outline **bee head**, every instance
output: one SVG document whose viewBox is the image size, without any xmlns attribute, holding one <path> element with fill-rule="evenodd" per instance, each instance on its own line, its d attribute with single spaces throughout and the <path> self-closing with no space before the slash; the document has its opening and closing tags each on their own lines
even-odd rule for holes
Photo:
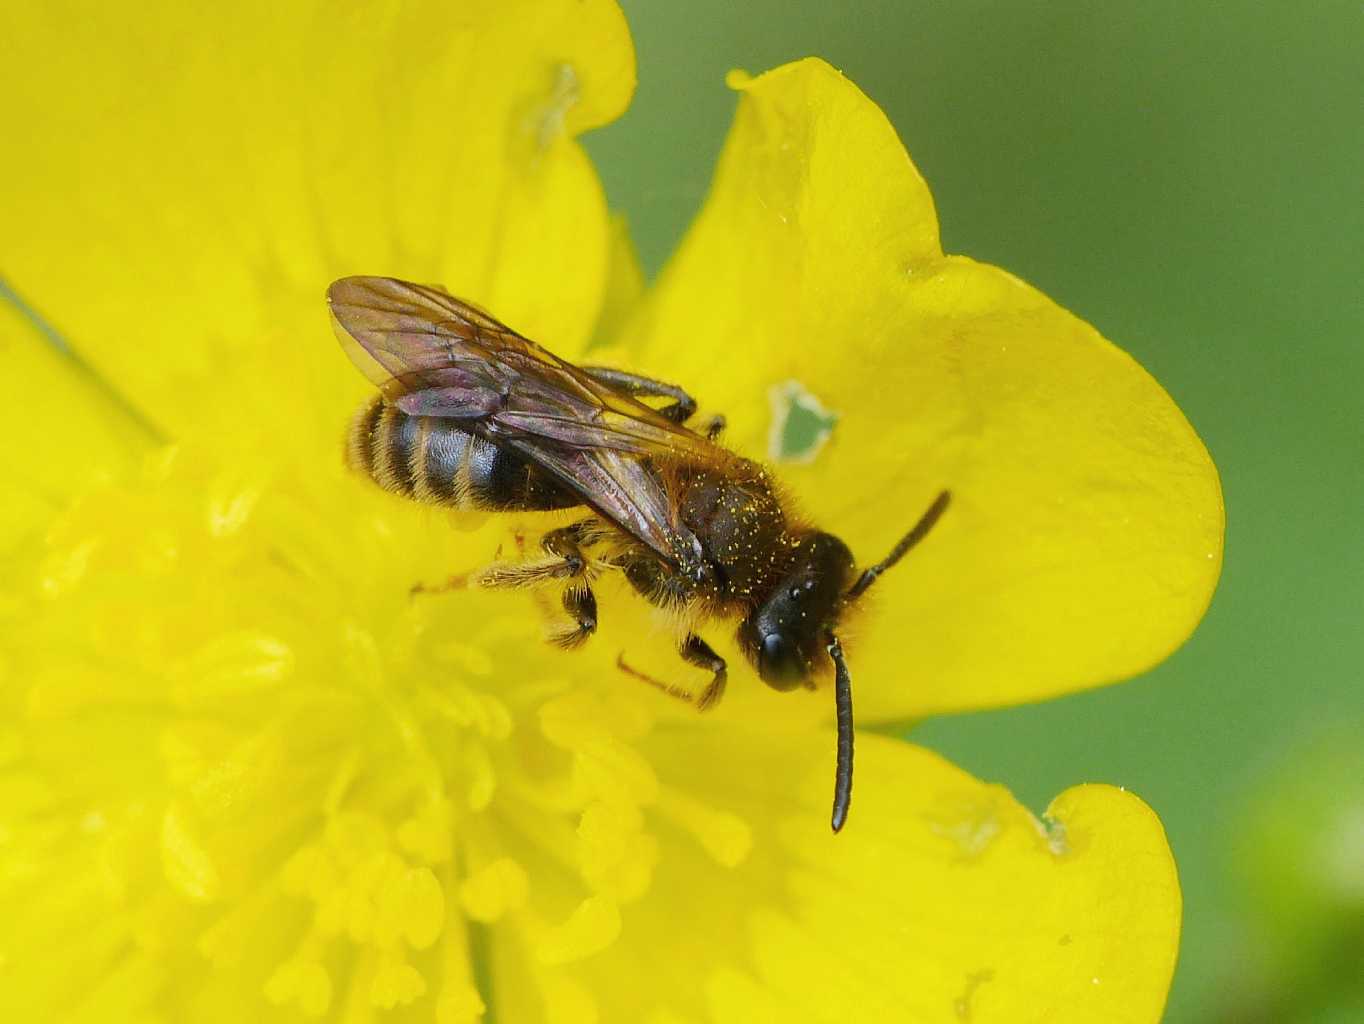
<svg viewBox="0 0 1364 1024">
<path fill-rule="evenodd" d="M 799 543 L 789 572 L 738 628 L 737 640 L 762 679 L 776 690 L 789 690 L 808 682 L 825 650 L 829 633 L 836 624 L 854 568 L 852 553 L 842 541 L 828 533 L 813 533 Z"/>
</svg>

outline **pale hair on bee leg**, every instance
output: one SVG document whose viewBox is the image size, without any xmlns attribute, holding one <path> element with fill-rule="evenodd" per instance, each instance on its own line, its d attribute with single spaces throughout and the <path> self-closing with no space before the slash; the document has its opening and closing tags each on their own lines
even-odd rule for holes
<svg viewBox="0 0 1364 1024">
<path fill-rule="evenodd" d="M 559 581 L 574 576 L 563 559 L 544 559 L 531 562 L 497 562 L 476 573 L 473 580 L 478 587 L 493 589 L 521 589 L 536 588 L 551 582 Z"/>
</svg>

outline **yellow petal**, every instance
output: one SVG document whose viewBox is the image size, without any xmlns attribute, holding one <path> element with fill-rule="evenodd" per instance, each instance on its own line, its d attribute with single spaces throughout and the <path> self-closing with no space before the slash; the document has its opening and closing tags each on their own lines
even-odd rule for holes
<svg viewBox="0 0 1364 1024">
<path fill-rule="evenodd" d="M 728 441 L 752 456 L 769 457 L 773 394 L 791 382 L 836 418 L 830 440 L 810 461 L 778 467 L 814 523 L 845 538 L 864 566 L 885 555 L 943 488 L 953 491 L 952 505 L 928 539 L 873 589 L 849 647 L 862 722 L 1035 699 L 1128 677 L 1165 657 L 1189 635 L 1209 601 L 1220 567 L 1223 517 L 1218 477 L 1205 449 L 1172 400 L 1140 367 L 1091 328 L 1003 270 L 940 253 L 931 196 L 877 106 L 826 64 L 808 59 L 753 79 L 731 77 L 742 98 L 708 201 L 635 328 L 640 365 L 685 387 L 729 418 Z"/>
<path fill-rule="evenodd" d="M 592 337 L 593 347 L 611 346 L 626 327 L 645 290 L 644 276 L 627 221 L 623 215 L 617 213 L 612 216 L 608 274 L 599 319 Z M 595 364 L 599 359 L 599 353 L 595 351 L 590 358 Z"/>
<path fill-rule="evenodd" d="M 1174 863 L 1158 818 L 1133 794 L 1098 784 L 1067 789 L 1038 820 L 999 786 L 983 784 L 926 750 L 878 735 L 858 735 L 859 770 L 852 817 L 841 835 L 828 833 L 827 737 L 816 731 L 776 743 L 739 730 L 691 731 L 654 747 L 662 772 L 687 772 L 694 792 L 750 821 L 756 842 L 743 864 L 725 867 L 670 843 L 649 898 L 624 910 L 622 940 L 588 963 L 588 985 L 602 1003 L 601 1020 L 641 1019 L 647 1008 L 667 1019 L 747 1022 L 769 1020 L 1089 1024 L 1154 1024 L 1159 1020 L 1174 967 L 1180 926 L 1180 893 Z M 809 765 L 790 778 L 779 768 L 800 763 Z"/>
<path fill-rule="evenodd" d="M 67 7 L 9 5 L 0 17 L 0 86 L 12 101 L 11 138 L 23 138 L 22 159 L 6 160 L 0 183 L 0 222 L 6 225 L 9 282 L 137 405 L 174 434 L 198 415 L 204 388 L 283 323 L 291 333 L 275 345 L 331 346 L 321 295 L 332 278 L 361 271 L 437 282 L 496 311 L 499 317 L 569 354 L 586 342 L 595 320 L 607 270 L 608 221 L 599 182 L 573 136 L 620 114 L 634 86 L 633 53 L 622 14 L 609 0 L 524 2 L 497 5 L 424 3 L 345 6 L 257 2 L 222 7 L 154 2 L 130 17 L 89 1 Z"/>
</svg>

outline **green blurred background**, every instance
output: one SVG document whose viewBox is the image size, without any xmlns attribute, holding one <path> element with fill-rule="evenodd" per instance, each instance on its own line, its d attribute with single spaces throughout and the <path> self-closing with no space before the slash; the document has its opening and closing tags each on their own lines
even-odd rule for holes
<svg viewBox="0 0 1364 1024">
<path fill-rule="evenodd" d="M 1228 512 L 1227 559 L 1218 595 L 1197 634 L 1177 655 L 1139 681 L 1040 705 L 927 722 L 912 735 L 986 779 L 1003 782 L 1036 811 L 1072 783 L 1099 780 L 1132 788 L 1160 812 L 1180 865 L 1186 925 L 1168 1021 L 1364 1021 L 1364 677 L 1364 423 L 1359 396 L 1364 373 L 1364 258 L 1364 4 L 1351 2 L 1087 3 L 1031 0 L 843 3 L 626 0 L 639 58 L 639 93 L 625 118 L 587 138 L 613 205 L 628 214 L 647 272 L 656 273 L 701 202 L 735 102 L 721 81 L 731 66 L 757 71 L 813 53 L 839 67 L 885 110 L 935 193 L 945 249 L 999 264 L 1033 283 L 1128 350 L 1167 387 L 1205 440 L 1221 471 Z"/>
</svg>

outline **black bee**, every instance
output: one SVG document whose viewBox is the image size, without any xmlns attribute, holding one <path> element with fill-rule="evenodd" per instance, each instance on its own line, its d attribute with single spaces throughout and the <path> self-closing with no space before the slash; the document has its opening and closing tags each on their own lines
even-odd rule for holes
<svg viewBox="0 0 1364 1024">
<path fill-rule="evenodd" d="M 327 295 L 339 339 L 352 361 L 381 390 L 353 419 L 347 443 L 348 462 L 387 489 L 411 498 L 455 507 L 511 512 L 584 508 L 585 517 L 543 535 L 543 560 L 492 566 L 477 578 L 484 587 L 560 584 L 571 624 L 553 636 L 564 647 L 582 642 L 597 629 L 597 607 L 589 577 L 600 571 L 619 571 L 646 600 L 678 613 L 680 657 L 712 673 L 711 683 L 696 697 L 620 664 L 623 670 L 705 709 L 720 699 L 727 679 L 726 663 L 696 632 L 709 619 L 737 621 L 737 642 L 762 679 L 777 690 L 811 687 L 827 663 L 834 669 L 838 736 L 832 828 L 844 826 L 850 802 L 854 751 L 850 678 L 836 630 L 849 607 L 932 528 L 950 501 L 944 491 L 885 559 L 858 574 L 847 544 L 794 515 L 767 468 L 715 443 L 721 420 L 701 434 L 685 426 L 697 405 L 681 388 L 614 369 L 571 365 L 477 309 L 435 288 L 382 277 L 348 277 L 332 283 Z M 643 397 L 669 403 L 654 409 Z"/>
</svg>

